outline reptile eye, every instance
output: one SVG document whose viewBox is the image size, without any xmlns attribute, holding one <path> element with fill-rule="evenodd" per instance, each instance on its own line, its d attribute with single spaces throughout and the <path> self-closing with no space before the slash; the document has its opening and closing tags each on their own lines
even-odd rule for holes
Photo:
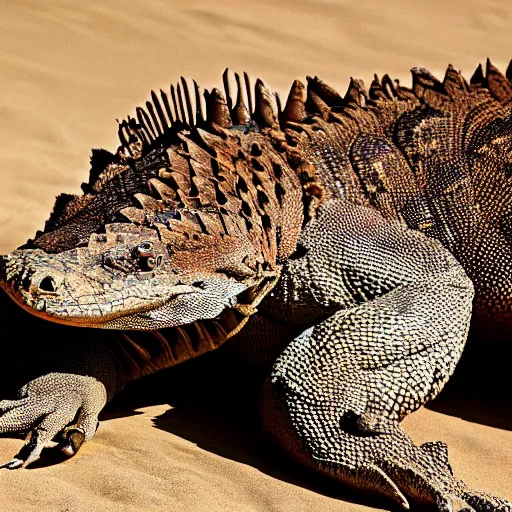
<svg viewBox="0 0 512 512">
<path fill-rule="evenodd" d="M 155 256 L 152 243 L 148 241 L 145 241 L 140 243 L 134 248 L 133 253 L 133 258 L 137 261 L 140 271 L 144 272 L 148 272 L 153 270 L 157 266 L 161 263 L 158 256 L 156 259 Z"/>
<path fill-rule="evenodd" d="M 142 272 L 147 272 L 153 270 L 155 266 L 155 259 L 152 257 L 148 257 L 144 258 L 140 258 L 139 262 L 139 266 Z"/>
</svg>

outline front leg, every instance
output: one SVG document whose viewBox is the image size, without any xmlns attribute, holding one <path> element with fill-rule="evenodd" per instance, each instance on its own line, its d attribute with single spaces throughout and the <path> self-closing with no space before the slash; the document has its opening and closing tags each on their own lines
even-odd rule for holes
<svg viewBox="0 0 512 512">
<path fill-rule="evenodd" d="M 26 434 L 26 441 L 19 453 L 3 467 L 13 469 L 26 466 L 38 459 L 44 447 L 57 447 L 67 456 L 73 456 L 79 449 L 82 443 L 92 438 L 96 432 L 99 414 L 105 405 L 123 386 L 126 381 L 138 376 L 123 354 L 116 332 L 75 328 L 44 321 L 29 314 L 13 303 L 4 293 L 0 291 L 0 355 L 4 364 L 0 376 L 0 398 L 11 396 L 17 390 L 15 398 L 0 400 L 0 434 Z"/>
<path fill-rule="evenodd" d="M 44 448 L 58 448 L 67 458 L 75 455 L 84 441 L 90 440 L 95 434 L 98 427 L 98 416 L 105 405 L 123 386 L 124 378 L 120 361 L 108 344 L 114 341 L 110 333 L 67 327 L 42 321 L 23 312 L 19 316 L 27 329 L 17 333 L 19 340 L 15 343 L 16 332 L 7 325 L 2 334 L 3 349 L 2 354 L 4 361 L 8 362 L 2 373 L 2 393 L 5 397 L 9 390 L 18 387 L 15 399 L 0 400 L 0 434 L 26 434 L 25 444 L 14 458 L 2 466 L 11 469 L 25 467 L 38 459 Z M 4 314 L 5 323 L 10 324 L 10 319 Z"/>
<path fill-rule="evenodd" d="M 423 281 L 400 286 L 382 296 L 353 308 L 337 312 L 314 327 L 305 331 L 288 346 L 276 362 L 263 394 L 262 409 L 265 426 L 284 448 L 301 463 L 334 479 L 362 490 L 387 496 L 407 510 L 410 501 L 423 504 L 434 504 L 440 510 L 452 510 L 454 504 L 470 510 L 511 510 L 511 504 L 497 498 L 469 491 L 463 483 L 452 475 L 444 443 L 430 443 L 416 447 L 399 425 L 401 419 L 437 394 L 454 370 L 465 343 L 471 309 L 472 285 L 460 267 L 454 266 Z"/>
<path fill-rule="evenodd" d="M 105 385 L 94 377 L 65 373 L 49 373 L 31 381 L 20 389 L 17 400 L 0 400 L 0 433 L 28 432 L 24 446 L 12 460 L 1 466 L 10 469 L 25 467 L 39 458 L 43 448 L 59 446 L 65 456 L 70 457 L 76 454 L 84 441 L 90 440 L 96 432 L 99 423 L 97 418 L 107 401 L 107 393 Z"/>
</svg>

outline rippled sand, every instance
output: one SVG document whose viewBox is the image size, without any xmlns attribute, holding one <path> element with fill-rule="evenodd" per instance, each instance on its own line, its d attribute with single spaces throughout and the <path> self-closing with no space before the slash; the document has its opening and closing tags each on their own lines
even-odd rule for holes
<svg viewBox="0 0 512 512">
<path fill-rule="evenodd" d="M 181 75 L 195 78 L 204 88 L 219 84 L 224 67 L 251 72 L 285 95 L 293 78 L 316 74 L 344 91 L 351 76 L 370 80 L 374 73 L 387 73 L 409 83 L 408 69 L 419 64 L 442 76 L 448 62 L 470 75 L 478 63 L 488 56 L 503 69 L 511 56 L 512 4 L 506 0 L 409 2 L 365 0 L 354 2 L 320 0 L 240 1 L 147 1 L 3 0 L 0 6 L 0 226 L 0 252 L 21 244 L 43 225 L 58 192 L 78 193 L 80 183 L 86 179 L 91 147 L 116 148 L 116 118 L 122 118 L 147 99 L 150 89 L 167 86 Z M 261 466 L 257 456 L 242 456 L 251 446 L 250 440 L 241 441 L 238 457 L 228 448 L 230 437 L 217 436 L 215 443 L 208 442 L 209 425 L 180 419 L 180 413 L 164 405 L 145 408 L 140 415 L 125 415 L 103 422 L 96 438 L 82 449 L 80 456 L 64 464 L 30 471 L 0 472 L 0 500 L 2 510 L 86 511 L 91 510 L 326 511 L 357 510 L 365 507 L 319 494 L 283 474 Z M 442 439 L 449 443 L 454 470 L 473 486 L 512 498 L 512 435 L 510 422 L 498 429 L 493 421 L 472 422 L 424 409 L 405 421 L 415 440 Z M 17 448 L 19 441 L 1 440 L 0 457 L 8 459 Z"/>
</svg>

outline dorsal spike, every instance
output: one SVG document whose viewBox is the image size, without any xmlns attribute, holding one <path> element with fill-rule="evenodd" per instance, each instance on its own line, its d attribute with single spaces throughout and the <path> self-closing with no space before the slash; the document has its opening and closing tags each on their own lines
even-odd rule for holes
<svg viewBox="0 0 512 512">
<path fill-rule="evenodd" d="M 468 92 L 468 85 L 461 73 L 457 70 L 450 64 L 447 68 L 443 81 L 443 88 L 445 93 L 451 97 L 459 95 Z"/>
<path fill-rule="evenodd" d="M 183 100 L 182 91 L 180 84 L 179 82 L 177 85 L 177 96 L 179 105 L 180 115 L 181 119 L 183 123 L 187 124 L 187 115 L 185 111 Z"/>
<path fill-rule="evenodd" d="M 235 78 L 237 86 L 237 96 L 236 103 L 231 113 L 234 124 L 239 125 L 245 125 L 249 123 L 251 118 L 247 107 L 244 101 L 243 93 L 243 89 L 240 76 L 238 73 L 235 73 Z"/>
<path fill-rule="evenodd" d="M 169 125 L 168 124 L 166 117 L 159 100 L 158 97 L 154 91 L 151 91 L 151 95 L 153 104 L 156 110 L 160 123 L 161 126 L 163 130 L 167 129 Z"/>
<path fill-rule="evenodd" d="M 445 93 L 443 85 L 438 79 L 427 70 L 423 68 L 413 68 L 411 71 L 413 77 L 412 82 L 412 92 L 414 93 L 415 97 L 432 106 L 437 107 L 445 103 L 450 101 L 450 99 Z"/>
<path fill-rule="evenodd" d="M 312 79 L 308 76 L 308 88 L 307 92 L 308 110 L 310 109 L 315 111 L 319 113 L 321 118 L 328 121 L 331 110 L 331 108 L 309 87 L 309 83 Z"/>
<path fill-rule="evenodd" d="M 168 97 L 166 93 L 161 89 L 160 90 L 160 94 L 162 101 L 164 105 L 165 111 L 170 124 L 171 127 L 174 123 L 174 118 L 172 113 L 171 110 Z"/>
<path fill-rule="evenodd" d="M 175 113 L 175 117 L 176 121 L 180 120 L 183 121 L 180 116 L 178 108 L 178 103 L 176 98 L 176 94 L 174 85 L 171 85 L 170 88 L 174 111 Z"/>
<path fill-rule="evenodd" d="M 319 97 L 330 107 L 337 106 L 341 106 L 344 104 L 344 100 L 338 92 L 324 81 L 316 76 L 308 81 L 308 87 L 312 89 L 316 94 Z"/>
<path fill-rule="evenodd" d="M 506 71 L 506 76 L 512 83 L 512 59 L 509 63 L 509 64 Z"/>
<path fill-rule="evenodd" d="M 127 122 L 124 120 L 118 124 L 118 137 L 121 144 L 121 145 L 129 150 L 129 140 L 130 136 L 128 131 Z"/>
<path fill-rule="evenodd" d="M 215 88 L 208 94 L 207 101 L 207 115 L 210 122 L 214 123 L 223 128 L 232 128 L 232 122 L 226 101 L 219 89 Z"/>
<path fill-rule="evenodd" d="M 486 66 L 486 78 L 489 91 L 494 97 L 500 101 L 508 101 L 512 96 L 512 86 L 508 78 L 503 75 L 500 70 L 491 63 L 490 59 L 487 59 Z"/>
<path fill-rule="evenodd" d="M 477 85 L 484 86 L 486 83 L 482 65 L 480 64 L 479 64 L 472 76 L 470 80 L 470 84 L 473 85 Z"/>
<path fill-rule="evenodd" d="M 200 125 L 205 122 L 205 117 L 201 98 L 200 89 L 196 81 L 192 79 L 194 86 L 195 103 L 196 109 L 196 122 L 199 126 Z"/>
<path fill-rule="evenodd" d="M 136 133 L 136 135 L 140 140 L 144 140 L 145 142 L 149 142 L 149 140 L 145 138 L 144 130 L 142 128 L 137 122 L 135 119 L 128 116 L 128 122 L 131 130 Z"/>
<path fill-rule="evenodd" d="M 188 123 L 191 127 L 195 124 L 193 112 L 192 104 L 190 96 L 189 89 L 187 82 L 184 77 L 181 77 L 182 90 L 183 92 L 184 97 L 187 110 L 188 118 Z"/>
<path fill-rule="evenodd" d="M 384 93 L 388 99 L 393 99 L 397 98 L 397 94 L 396 85 L 388 74 L 385 74 L 382 79 L 382 88 L 384 92 Z"/>
<path fill-rule="evenodd" d="M 384 91 L 380 80 L 377 74 L 374 74 L 374 76 L 370 86 L 369 93 L 369 97 L 373 100 L 384 100 L 388 99 Z"/>
<path fill-rule="evenodd" d="M 398 79 L 396 79 L 391 83 L 393 84 L 395 93 L 396 99 L 401 100 L 407 100 L 416 101 L 417 99 L 413 92 L 410 88 L 405 87 L 401 85 Z"/>
<path fill-rule="evenodd" d="M 365 86 L 363 81 L 359 79 L 355 79 L 351 78 L 347 92 L 344 98 L 345 105 L 356 105 L 360 107 L 365 107 L 367 103 L 368 99 L 368 92 Z"/>
<path fill-rule="evenodd" d="M 150 139 L 146 135 L 140 124 L 138 124 L 136 120 L 130 116 L 128 116 L 127 130 L 129 131 L 130 141 L 131 142 L 132 137 L 136 137 L 139 140 L 144 144 L 150 144 Z"/>
<path fill-rule="evenodd" d="M 230 111 L 232 110 L 233 106 L 229 77 L 229 70 L 230 69 L 226 68 L 223 73 L 222 77 L 223 81 L 224 91 L 225 96 L 227 105 Z"/>
<path fill-rule="evenodd" d="M 255 120 L 261 127 L 275 127 L 277 124 L 277 113 L 274 107 L 274 102 L 271 94 L 260 79 L 257 79 L 255 87 Z"/>
<path fill-rule="evenodd" d="M 145 111 L 141 107 L 137 107 L 136 112 L 139 123 L 144 130 L 147 137 L 150 141 L 154 140 L 156 137 L 153 127 L 150 120 Z"/>
<path fill-rule="evenodd" d="M 90 161 L 90 168 L 89 179 L 88 184 L 93 185 L 100 175 L 107 167 L 110 164 L 116 162 L 116 156 L 109 151 L 104 149 L 93 149 L 91 154 Z"/>
<path fill-rule="evenodd" d="M 156 129 L 156 132 L 158 132 L 158 136 L 162 135 L 163 131 L 157 118 L 153 104 L 149 101 L 147 101 L 146 104 L 147 111 L 148 111 L 151 117 L 153 123 L 152 123 Z"/>
<path fill-rule="evenodd" d="M 432 74 L 424 68 L 416 67 L 411 69 L 412 76 L 413 80 L 413 88 L 416 93 L 416 88 L 427 89 L 433 90 L 437 92 L 443 92 L 443 86 L 441 82 Z"/>
<path fill-rule="evenodd" d="M 305 103 L 307 98 L 306 88 L 303 82 L 299 80 L 294 80 L 290 90 L 286 104 L 283 113 L 282 119 L 284 124 L 288 122 L 302 122 L 306 115 Z"/>
<path fill-rule="evenodd" d="M 247 100 L 249 112 L 251 118 L 254 111 L 253 108 L 252 94 L 252 90 L 249 76 L 245 71 L 244 73 L 244 80 L 246 88 Z"/>
</svg>

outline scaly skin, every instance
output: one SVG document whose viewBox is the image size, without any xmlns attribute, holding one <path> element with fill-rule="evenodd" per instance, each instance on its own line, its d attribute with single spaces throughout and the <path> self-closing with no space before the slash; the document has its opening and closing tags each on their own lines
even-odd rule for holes
<svg viewBox="0 0 512 512">
<path fill-rule="evenodd" d="M 109 354 L 97 357 L 113 367 L 114 378 L 85 371 L 46 374 L 24 385 L 19 401 L 2 401 L 1 431 L 31 430 L 26 446 L 8 467 L 27 466 L 61 432 L 61 447 L 71 455 L 93 434 L 94 421 L 105 400 L 128 381 L 219 347 L 229 339 L 228 348 L 241 359 L 255 362 L 269 373 L 262 393 L 262 415 L 267 429 L 297 461 L 340 482 L 389 498 L 407 509 L 410 503 L 433 504 L 439 509 L 512 510 L 510 502 L 470 490 L 451 472 L 444 443 L 415 446 L 399 425 L 399 421 L 438 394 L 454 370 L 465 343 L 473 304 L 475 322 L 508 335 L 512 312 L 510 266 L 510 160 L 512 84 L 489 63 L 485 75 L 478 69 L 470 85 L 450 66 L 442 84 L 424 70 L 413 70 L 413 89 L 402 88 L 387 77 L 373 82 L 369 94 L 360 81 L 353 81 L 344 98 L 317 78 L 308 80 L 308 90 L 296 80 L 284 109 L 275 109 L 275 98 L 259 80 L 255 85 L 255 108 L 245 106 L 239 77 L 237 101 L 214 90 L 206 95 L 206 116 L 182 80 L 183 96 L 172 111 L 167 97 L 153 95 L 147 110 L 120 125 L 121 145 L 116 155 L 97 150 L 83 197 L 60 196 L 42 234 L 1 260 L 2 286 L 15 301 L 38 316 L 63 324 L 149 332 L 115 333 L 107 343 Z M 71 388 L 73 399 L 62 393 Z"/>
</svg>

